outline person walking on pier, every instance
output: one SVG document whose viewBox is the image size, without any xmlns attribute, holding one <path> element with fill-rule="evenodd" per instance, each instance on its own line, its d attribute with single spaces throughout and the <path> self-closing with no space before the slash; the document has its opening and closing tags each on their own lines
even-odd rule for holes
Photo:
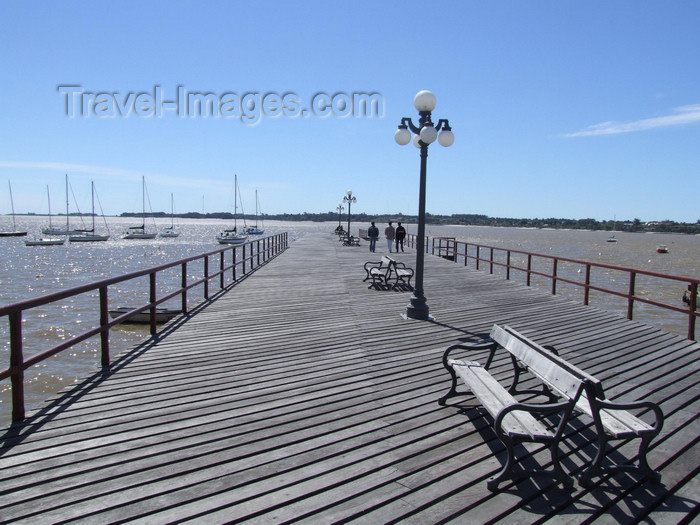
<svg viewBox="0 0 700 525">
<path fill-rule="evenodd" d="M 369 229 L 367 230 L 367 234 L 370 242 L 369 247 L 369 252 L 375 252 L 376 242 L 378 238 L 379 234 L 379 229 L 375 226 L 375 222 L 373 220 Z"/>
<path fill-rule="evenodd" d="M 395 236 L 395 230 L 393 226 L 391 221 L 390 220 L 387 227 L 385 230 L 385 236 L 387 240 L 387 242 L 389 253 L 391 253 L 391 251 Z"/>
<path fill-rule="evenodd" d="M 399 221 L 395 233 L 395 243 L 396 241 L 395 251 L 398 253 L 400 246 L 401 252 L 404 252 L 404 248 L 403 244 L 405 236 L 406 236 L 406 232 L 405 228 L 401 224 Z"/>
</svg>

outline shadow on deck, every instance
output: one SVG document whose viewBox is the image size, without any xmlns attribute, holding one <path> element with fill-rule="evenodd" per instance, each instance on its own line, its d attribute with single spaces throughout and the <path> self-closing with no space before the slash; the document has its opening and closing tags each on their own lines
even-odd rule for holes
<svg viewBox="0 0 700 525">
<path fill-rule="evenodd" d="M 342 247 L 333 236 L 315 235 L 297 241 L 279 258 L 184 319 L 174 320 L 162 334 L 119 356 L 108 373 L 98 372 L 50 400 L 23 423 L 5 431 L 0 450 L 0 522 L 95 522 L 137 521 L 159 523 L 204 519 L 208 522 L 409 523 L 423 524 L 451 521 L 466 523 L 608 522 L 627 523 L 642 520 L 669 523 L 689 522 L 698 515 L 699 345 L 652 327 L 462 267 L 436 257 L 426 257 L 425 290 L 436 323 L 402 320 L 410 290 L 367 290 L 362 265 L 372 257 L 365 247 Z M 602 380 L 609 394 L 621 399 L 650 399 L 662 406 L 666 425 L 649 452 L 650 462 L 663 476 L 661 485 L 644 481 L 632 472 L 598 478 L 590 489 L 561 489 L 544 477 L 503 483 L 498 494 L 486 490 L 486 480 L 500 469 L 504 451 L 484 414 L 468 395 L 443 408 L 436 403 L 449 384 L 439 358 L 445 345 L 486 335 L 493 323 L 508 324 L 544 344 L 556 344 L 564 357 Z M 568 430 L 562 449 L 562 466 L 575 473 L 596 453 L 593 428 L 577 420 Z M 518 448 L 519 460 L 527 466 L 547 465 L 550 456 L 540 446 Z M 610 456 L 618 462 L 635 459 L 636 446 L 619 446 Z M 507 384 L 509 369 L 502 355 L 493 366 L 497 378 Z M 414 252 L 395 255 L 413 267 Z"/>
</svg>

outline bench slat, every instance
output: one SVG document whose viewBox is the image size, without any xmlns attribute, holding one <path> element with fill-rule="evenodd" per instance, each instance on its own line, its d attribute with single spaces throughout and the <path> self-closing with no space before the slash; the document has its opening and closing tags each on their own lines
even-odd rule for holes
<svg viewBox="0 0 700 525">
<path fill-rule="evenodd" d="M 569 368 L 573 366 L 566 362 L 547 350 L 519 334 L 515 335 L 507 327 L 503 328 L 495 324 L 490 334 L 491 338 L 508 351 L 517 359 L 526 365 L 531 372 L 556 391 L 561 396 L 570 399 L 575 398 L 579 393 L 582 378 L 589 375 L 577 369 L 577 373 L 570 373 Z M 588 376 L 593 380 L 592 376 Z"/>
<path fill-rule="evenodd" d="M 584 379 L 595 385 L 602 393 L 602 387 L 599 380 L 572 364 L 557 356 L 531 340 L 507 326 L 503 327 L 494 324 L 491 334 L 492 338 L 519 359 L 522 357 L 531 372 L 560 393 L 569 394 L 572 385 Z M 653 430 L 652 426 L 625 410 L 613 410 L 602 407 L 599 411 L 601 421 L 608 434 L 615 437 L 627 435 L 635 435 Z M 590 417 L 595 418 L 588 398 L 584 392 L 575 404 L 577 408 Z M 559 377 L 567 377 L 566 381 L 559 381 Z M 550 362 L 549 368 L 543 361 Z M 545 354 L 540 357 L 536 354 Z"/>
<path fill-rule="evenodd" d="M 450 360 L 449 364 L 468 386 L 472 392 L 494 419 L 503 408 L 519 402 L 477 362 L 454 360 Z M 548 430 L 533 416 L 528 412 L 517 410 L 510 413 L 503 419 L 502 428 L 505 433 L 526 436 L 535 439 L 550 438 L 554 435 Z"/>
<path fill-rule="evenodd" d="M 655 428 L 626 410 L 614 410 L 603 408 L 598 411 L 602 422 L 606 432 L 615 437 L 632 434 L 638 435 L 643 432 L 647 432 L 651 431 Z M 594 418 L 590 403 L 585 393 L 584 393 L 576 404 L 576 408 L 590 417 Z"/>
</svg>

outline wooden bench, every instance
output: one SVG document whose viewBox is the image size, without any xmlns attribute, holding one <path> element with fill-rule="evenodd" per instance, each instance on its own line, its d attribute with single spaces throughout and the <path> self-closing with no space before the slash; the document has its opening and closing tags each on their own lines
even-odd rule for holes
<svg viewBox="0 0 700 525">
<path fill-rule="evenodd" d="M 613 402 L 606 399 L 601 381 L 559 357 L 552 346 L 541 346 L 509 327 L 494 325 L 490 335 L 492 342 L 487 346 L 490 353 L 487 359 L 487 368 L 493 359 L 497 346 L 506 349 L 510 355 L 514 373 L 513 381 L 508 391 L 510 395 L 531 394 L 545 394 L 551 399 L 562 397 L 556 375 L 542 374 L 540 365 L 532 366 L 533 355 L 538 355 L 537 359 L 542 365 L 565 371 L 567 376 L 571 376 L 582 382 L 584 389 L 575 401 L 575 409 L 593 420 L 598 440 L 598 449 L 594 460 L 577 476 L 582 486 L 590 485 L 592 476 L 606 471 L 639 469 L 647 478 L 658 482 L 661 478 L 660 474 L 652 470 L 648 464 L 646 456 L 650 442 L 658 435 L 663 426 L 663 413 L 655 403 L 648 401 L 639 401 L 628 403 Z M 630 440 L 640 438 L 638 467 L 633 464 L 619 464 L 603 467 L 602 462 L 606 454 L 607 442 L 614 440 Z M 530 372 L 541 381 L 541 389 L 517 389 L 521 375 L 526 372 Z M 650 425 L 627 410 L 647 410 L 654 414 L 654 422 Z M 452 389 L 440 400 L 441 404 L 456 391 L 454 374 Z"/>
<path fill-rule="evenodd" d="M 365 281 L 372 279 L 372 282 L 368 288 L 377 287 L 380 285 L 394 289 L 401 284 L 405 285 L 412 289 L 410 281 L 414 274 L 414 270 L 405 266 L 405 264 L 394 259 L 388 256 L 383 256 L 379 262 L 365 262 L 364 267 L 366 274 Z"/>
<path fill-rule="evenodd" d="M 342 242 L 344 246 L 359 246 L 360 244 L 360 238 L 358 237 L 350 236 L 343 234 L 345 235 L 340 235 L 339 238 L 340 242 Z"/>
<path fill-rule="evenodd" d="M 388 286 L 393 266 L 394 260 L 387 256 L 382 256 L 381 261 L 375 262 L 370 261 L 364 264 L 364 268 L 366 272 L 366 276 L 363 282 L 372 279 L 372 283 L 367 287 L 369 288 L 376 287 L 378 290 L 380 285 Z"/>
<path fill-rule="evenodd" d="M 406 266 L 405 263 L 389 258 L 392 261 L 393 265 L 392 271 L 394 275 L 394 284 L 391 288 L 395 288 L 401 284 L 408 286 L 411 290 L 412 288 L 410 281 L 414 274 L 414 270 Z"/>
<path fill-rule="evenodd" d="M 487 371 L 497 346 L 495 342 L 475 345 L 456 344 L 447 348 L 443 355 L 443 364 L 452 377 L 452 384 L 448 393 L 438 401 L 444 407 L 448 398 L 457 395 L 457 377 L 459 376 L 493 419 L 493 428 L 498 438 L 505 446 L 507 454 L 505 463 L 498 474 L 487 481 L 487 488 L 492 491 L 497 489 L 499 483 L 508 478 L 516 478 L 546 473 L 568 486 L 573 486 L 572 480 L 563 469 L 559 461 L 559 444 L 574 407 L 585 388 L 583 380 L 536 351 L 523 351 L 520 357 L 530 369 L 556 386 L 557 397 L 562 401 L 542 403 L 521 403 Z M 551 453 L 552 469 L 524 469 L 520 472 L 514 471 L 515 458 L 514 445 L 528 442 L 545 444 Z M 489 350 L 490 354 L 485 367 L 475 361 L 466 361 L 449 358 L 450 353 L 457 349 L 470 350 Z M 558 414 L 558 422 L 545 421 L 542 417 Z"/>
<path fill-rule="evenodd" d="M 649 467 L 647 460 L 647 451 L 651 441 L 659 434 L 663 426 L 664 416 L 658 405 L 650 401 L 639 401 L 623 403 L 607 400 L 605 394 L 602 382 L 579 368 L 559 358 L 556 349 L 551 346 L 541 346 L 507 326 L 501 327 L 494 325 L 491 335 L 492 339 L 510 352 L 515 374 L 510 391 L 516 394 L 520 375 L 528 369 L 522 367 L 518 355 L 526 348 L 533 348 L 542 353 L 549 352 L 567 366 L 570 372 L 585 380 L 586 388 L 575 408 L 593 420 L 598 439 L 598 451 L 590 466 L 577 476 L 582 486 L 590 485 L 592 476 L 608 471 L 621 470 L 639 470 L 647 478 L 659 483 L 661 475 Z M 633 464 L 617 464 L 603 467 L 602 462 L 606 454 L 606 446 L 609 441 L 640 439 L 638 467 Z M 654 423 L 650 425 L 627 410 L 651 411 L 654 416 Z M 547 382 L 543 382 L 547 388 L 552 388 Z"/>
</svg>

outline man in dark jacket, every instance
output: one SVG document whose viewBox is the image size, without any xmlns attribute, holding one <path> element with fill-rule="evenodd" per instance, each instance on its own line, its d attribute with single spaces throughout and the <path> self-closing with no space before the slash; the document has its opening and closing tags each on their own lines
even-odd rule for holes
<svg viewBox="0 0 700 525">
<path fill-rule="evenodd" d="M 403 245 L 404 239 L 406 235 L 406 230 L 401 224 L 399 221 L 395 233 L 396 252 L 398 252 L 400 247 L 402 253 L 404 250 Z"/>
<path fill-rule="evenodd" d="M 372 220 L 371 225 L 367 231 L 367 234 L 370 240 L 369 249 L 370 252 L 375 252 L 375 247 L 379 234 L 379 229 L 375 226 L 375 222 Z"/>
</svg>

